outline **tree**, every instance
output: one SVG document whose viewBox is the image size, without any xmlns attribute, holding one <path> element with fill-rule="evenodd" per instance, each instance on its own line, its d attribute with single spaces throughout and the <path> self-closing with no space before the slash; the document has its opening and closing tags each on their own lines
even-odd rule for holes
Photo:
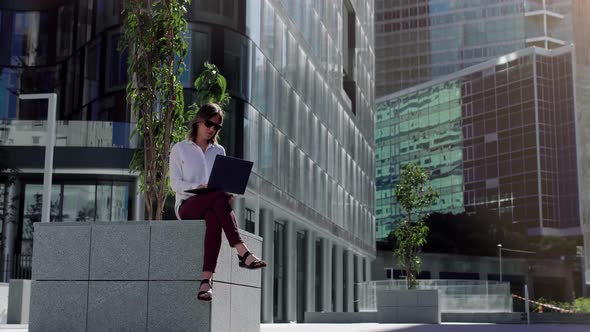
<svg viewBox="0 0 590 332">
<path fill-rule="evenodd" d="M 128 63 L 128 72 L 130 80 L 127 86 L 127 100 L 137 118 L 137 128 L 133 133 L 139 136 L 142 146 L 135 151 L 130 168 L 139 174 L 141 190 L 144 194 L 148 220 L 163 220 L 166 197 L 171 193 L 168 174 L 168 158 L 171 146 L 185 137 L 188 129 L 185 124 L 193 118 L 201 105 L 208 102 L 215 102 L 223 106 L 231 99 L 226 92 L 227 83 L 215 65 L 206 63 L 204 72 L 195 80 L 196 102 L 185 111 L 183 88 L 180 77 L 184 69 L 184 59 L 187 53 L 187 44 L 183 37 L 189 28 L 185 16 L 190 0 L 128 0 L 123 13 L 125 18 L 124 33 L 120 47 L 129 50 Z"/>
<path fill-rule="evenodd" d="M 429 177 L 427 171 L 415 163 L 410 163 L 403 166 L 400 181 L 395 188 L 395 195 L 398 203 L 405 212 L 406 219 L 400 222 L 394 231 L 397 248 L 393 251 L 400 265 L 405 271 L 407 284 L 409 289 L 415 288 L 417 284 L 416 280 L 421 268 L 421 260 L 418 254 L 421 248 L 426 242 L 426 237 L 428 233 L 428 229 L 423 220 L 428 214 L 424 209 L 432 205 L 438 198 L 438 193 L 429 186 Z"/>
<path fill-rule="evenodd" d="M 144 145 L 135 151 L 130 169 L 139 173 L 141 190 L 144 194 L 148 221 L 162 219 L 166 196 L 169 192 L 168 177 L 168 157 L 172 142 L 175 138 L 174 129 L 184 127 L 184 105 L 183 88 L 179 78 L 184 68 L 184 59 L 187 53 L 187 44 L 182 35 L 189 29 L 185 16 L 190 0 L 127 0 L 123 11 L 124 21 L 124 34 L 120 46 L 124 49 L 128 49 L 128 73 L 130 78 L 127 88 L 127 100 L 137 118 L 137 128 L 134 133 L 138 135 Z"/>
</svg>

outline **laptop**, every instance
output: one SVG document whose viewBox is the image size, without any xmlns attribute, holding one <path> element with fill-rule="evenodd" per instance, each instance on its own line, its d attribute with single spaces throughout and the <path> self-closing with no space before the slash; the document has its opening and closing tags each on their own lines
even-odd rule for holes
<svg viewBox="0 0 590 332">
<path fill-rule="evenodd" d="M 251 171 L 253 166 L 253 162 L 241 159 L 218 154 L 215 159 L 207 186 L 207 188 L 193 189 L 187 190 L 184 192 L 195 194 L 201 194 L 213 191 L 222 191 L 241 195 L 245 192 Z"/>
</svg>

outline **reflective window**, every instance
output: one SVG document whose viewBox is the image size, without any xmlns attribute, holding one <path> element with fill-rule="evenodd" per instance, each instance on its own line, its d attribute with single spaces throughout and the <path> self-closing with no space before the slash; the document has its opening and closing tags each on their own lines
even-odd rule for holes
<svg viewBox="0 0 590 332">
<path fill-rule="evenodd" d="M 187 55 L 185 59 L 185 68 L 181 76 L 181 80 L 185 88 L 193 88 L 194 80 L 201 74 L 204 69 L 204 63 L 210 59 L 210 33 L 196 30 L 191 30 L 185 35 L 185 40 L 187 40 Z M 227 82 L 231 84 L 231 81 Z"/>
<path fill-rule="evenodd" d="M 83 104 L 85 105 L 99 97 L 100 87 L 101 61 L 101 50 L 103 46 L 102 38 L 95 38 L 86 48 L 86 56 L 84 82 L 84 91 Z"/>
<path fill-rule="evenodd" d="M 58 58 L 63 58 L 68 56 L 72 53 L 73 39 L 74 10 L 74 8 L 70 4 L 69 6 L 63 6 L 59 7 L 57 12 L 58 16 L 58 24 L 57 39 L 56 52 Z"/>
<path fill-rule="evenodd" d="M 256 45 L 261 45 L 261 24 L 262 14 L 261 1 L 246 1 L 246 33 L 252 40 Z"/>
<path fill-rule="evenodd" d="M 122 35 L 118 33 L 113 33 L 108 36 L 107 58 L 106 73 L 106 90 L 109 91 L 113 89 L 124 89 L 127 82 L 127 50 L 121 52 L 118 47 L 119 41 Z"/>
<path fill-rule="evenodd" d="M 111 27 L 120 23 L 121 12 L 122 8 L 122 2 L 117 0 L 95 0 L 95 12 L 96 18 L 95 20 L 96 24 L 95 33 L 99 33 L 110 27 Z"/>
<path fill-rule="evenodd" d="M 48 44 L 48 35 L 47 24 L 48 16 L 46 12 L 15 12 L 13 17 L 14 21 L 11 39 L 11 64 L 18 66 L 27 66 L 42 65 L 46 63 L 49 49 Z"/>
<path fill-rule="evenodd" d="M 21 254 L 26 255 L 32 255 L 33 237 L 34 223 L 41 221 L 42 215 L 42 208 L 43 188 L 43 184 L 25 184 L 25 190 L 23 210 L 23 224 L 21 238 Z M 51 204 L 50 221 L 63 221 L 64 217 L 68 218 L 70 215 L 63 215 L 60 208 L 61 202 L 61 186 L 54 184 L 51 188 Z"/>
<path fill-rule="evenodd" d="M 63 185 L 62 200 L 62 221 L 80 221 L 85 222 L 90 221 L 94 221 L 96 217 L 96 208 L 95 204 L 96 190 L 96 185 L 77 185 Z"/>
<path fill-rule="evenodd" d="M 19 77 L 17 71 L 13 69 L 7 68 L 0 68 L 0 119 L 15 119 L 17 115 L 17 92 L 19 89 Z"/>
</svg>

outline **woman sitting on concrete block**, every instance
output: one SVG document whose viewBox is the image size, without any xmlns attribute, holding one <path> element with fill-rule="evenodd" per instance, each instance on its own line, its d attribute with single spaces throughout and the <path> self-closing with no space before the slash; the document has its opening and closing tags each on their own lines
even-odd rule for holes
<svg viewBox="0 0 590 332">
<path fill-rule="evenodd" d="M 240 267 L 254 269 L 265 267 L 266 263 L 249 252 L 247 247 L 239 235 L 235 215 L 230 204 L 234 195 L 215 190 L 197 194 L 188 193 L 185 191 L 197 188 L 206 188 L 216 155 L 225 155 L 225 148 L 217 143 L 217 136 L 223 124 L 223 112 L 219 105 L 213 103 L 209 103 L 202 106 L 191 123 L 187 139 L 176 144 L 172 147 L 170 155 L 170 178 L 171 186 L 176 194 L 175 212 L 178 219 L 205 219 L 206 225 L 202 279 L 198 295 L 198 299 L 202 301 L 212 301 L 212 277 L 216 266 L 221 244 L 221 234 L 223 230 L 231 247 L 235 248 L 238 254 Z"/>
</svg>

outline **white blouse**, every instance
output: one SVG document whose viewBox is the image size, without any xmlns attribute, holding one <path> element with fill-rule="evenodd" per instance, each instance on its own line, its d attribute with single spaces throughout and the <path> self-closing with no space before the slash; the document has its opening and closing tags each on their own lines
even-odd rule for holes
<svg viewBox="0 0 590 332">
<path fill-rule="evenodd" d="M 223 146 L 212 143 L 208 146 L 205 152 L 195 143 L 189 140 L 185 140 L 175 144 L 171 149 L 169 161 L 170 177 L 170 183 L 173 190 L 176 194 L 175 209 L 176 216 L 180 221 L 179 211 L 179 207 L 182 201 L 193 195 L 185 192 L 185 190 L 194 189 L 201 185 L 207 185 L 215 158 L 217 154 L 225 155 L 225 150 Z"/>
</svg>

